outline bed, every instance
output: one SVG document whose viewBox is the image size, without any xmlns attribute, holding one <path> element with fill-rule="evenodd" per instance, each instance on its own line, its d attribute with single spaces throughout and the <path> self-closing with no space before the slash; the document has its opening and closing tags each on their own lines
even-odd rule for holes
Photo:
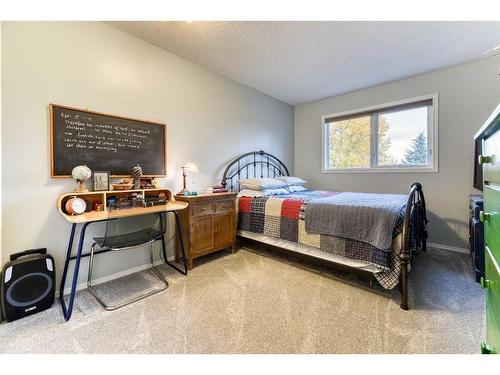
<svg viewBox="0 0 500 375">
<path fill-rule="evenodd" d="M 419 250 L 426 251 L 427 223 L 424 193 L 420 183 L 413 183 L 410 188 L 408 195 L 337 192 L 302 189 L 298 191 L 290 191 L 276 195 L 254 196 L 243 193 L 238 194 L 238 223 L 237 236 L 241 238 L 309 257 L 362 274 L 368 275 L 388 290 L 398 287 L 401 295 L 400 305 L 403 310 L 408 310 L 408 275 L 413 258 Z M 249 179 L 278 178 L 289 176 L 288 167 L 276 157 L 261 150 L 244 154 L 229 162 L 224 172 L 221 184 L 229 190 L 238 192 L 242 191 L 241 182 Z"/>
</svg>

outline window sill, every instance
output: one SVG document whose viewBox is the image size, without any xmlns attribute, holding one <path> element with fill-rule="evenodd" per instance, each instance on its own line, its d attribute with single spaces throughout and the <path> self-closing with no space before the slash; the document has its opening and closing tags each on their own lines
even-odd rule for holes
<svg viewBox="0 0 500 375">
<path fill-rule="evenodd" d="M 322 173 L 327 174 L 333 173 L 331 174 L 360 173 L 438 173 L 438 167 L 418 167 L 392 168 L 385 168 L 381 167 L 379 168 L 353 168 L 331 169 L 322 169 Z"/>
</svg>

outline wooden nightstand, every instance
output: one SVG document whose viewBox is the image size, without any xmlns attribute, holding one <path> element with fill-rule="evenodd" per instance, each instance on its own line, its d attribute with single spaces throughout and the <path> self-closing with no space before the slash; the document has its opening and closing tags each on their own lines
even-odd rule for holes
<svg viewBox="0 0 500 375">
<path fill-rule="evenodd" d="M 234 254 L 236 243 L 236 193 L 216 193 L 212 194 L 200 194 L 196 196 L 186 196 L 176 195 L 175 200 L 189 202 L 189 207 L 179 212 L 183 236 L 184 244 L 188 261 L 189 270 L 191 270 L 193 259 L 217 251 L 231 247 Z M 179 239 L 177 239 L 176 246 L 178 254 L 180 249 Z"/>
</svg>

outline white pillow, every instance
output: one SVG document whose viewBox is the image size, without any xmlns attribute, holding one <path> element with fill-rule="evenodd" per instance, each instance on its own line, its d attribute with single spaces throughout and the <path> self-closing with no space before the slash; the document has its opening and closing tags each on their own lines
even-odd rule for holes
<svg viewBox="0 0 500 375">
<path fill-rule="evenodd" d="M 275 178 L 283 182 L 290 186 L 295 185 L 304 185 L 307 181 L 304 180 L 300 178 L 292 176 L 280 176 Z"/>
<path fill-rule="evenodd" d="M 291 186 L 287 186 L 286 188 L 290 193 L 303 191 L 308 189 L 301 185 L 289 185 Z"/>
<path fill-rule="evenodd" d="M 242 189 L 261 190 L 273 188 L 281 188 L 287 185 L 285 182 L 272 178 L 254 178 L 252 179 L 245 179 L 240 181 L 240 185 Z"/>
<path fill-rule="evenodd" d="M 237 195 L 237 197 L 243 197 L 241 196 L 252 197 L 259 197 L 277 195 L 289 194 L 291 192 L 286 188 L 277 188 L 273 189 L 256 190 L 252 189 L 242 189 Z"/>
<path fill-rule="evenodd" d="M 265 194 L 263 190 L 262 190 L 243 189 L 237 194 L 237 197 L 260 197 L 265 196 Z"/>
<path fill-rule="evenodd" d="M 289 190 L 285 187 L 281 188 L 277 188 L 269 189 L 262 190 L 269 195 L 278 195 L 289 194 Z"/>
</svg>

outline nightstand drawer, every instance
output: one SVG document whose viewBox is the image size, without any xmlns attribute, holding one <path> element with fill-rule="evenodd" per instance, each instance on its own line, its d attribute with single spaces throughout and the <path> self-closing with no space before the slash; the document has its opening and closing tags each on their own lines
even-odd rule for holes
<svg viewBox="0 0 500 375">
<path fill-rule="evenodd" d="M 194 204 L 193 207 L 193 216 L 197 216 L 208 215 L 213 214 L 213 204 L 211 203 L 200 203 L 198 204 Z"/>
<path fill-rule="evenodd" d="M 228 212 L 232 211 L 234 208 L 234 200 L 229 200 L 225 201 L 215 202 L 215 213 Z"/>
</svg>

